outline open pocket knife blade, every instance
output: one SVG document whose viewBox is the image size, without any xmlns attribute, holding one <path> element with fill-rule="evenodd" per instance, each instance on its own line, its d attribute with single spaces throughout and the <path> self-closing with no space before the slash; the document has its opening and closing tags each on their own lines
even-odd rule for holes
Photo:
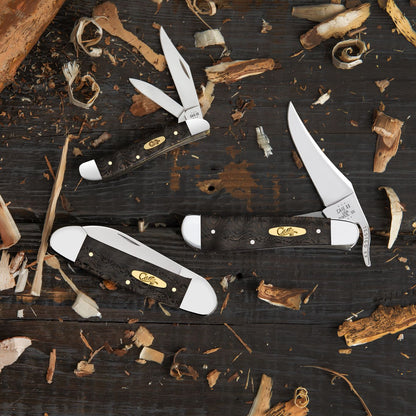
<svg viewBox="0 0 416 416">
<path fill-rule="evenodd" d="M 101 226 L 68 226 L 59 229 L 52 234 L 50 244 L 54 251 L 71 261 L 77 266 L 101 278 L 114 281 L 120 286 L 167 305 L 198 314 L 207 315 L 213 312 L 218 304 L 215 292 L 209 283 L 202 277 L 149 247 L 127 235 L 115 229 Z"/>
<path fill-rule="evenodd" d="M 291 136 L 305 167 L 321 198 L 325 207 L 322 211 L 306 214 L 302 216 L 282 218 L 276 217 L 242 216 L 232 216 L 228 217 L 189 215 L 184 218 L 181 229 L 184 240 L 192 247 L 203 250 L 238 250 L 289 247 L 325 246 L 344 249 L 351 249 L 359 239 L 359 225 L 362 231 L 363 240 L 362 251 L 365 264 L 370 267 L 370 229 L 351 182 L 339 171 L 318 146 L 309 133 L 296 111 L 292 103 L 289 103 L 288 114 L 288 125 Z"/>
<path fill-rule="evenodd" d="M 142 137 L 139 142 L 135 142 L 111 155 L 87 161 L 78 166 L 80 174 L 84 179 L 95 181 L 114 178 L 134 169 L 153 159 L 174 149 L 201 139 L 210 134 L 210 125 L 203 117 L 194 84 L 190 68 L 167 35 L 162 26 L 160 32 L 160 40 L 167 64 L 182 104 L 176 102 L 161 90 L 146 82 L 131 78 L 130 81 L 135 88 L 173 115 L 178 118 L 177 122 L 167 125 L 161 130 L 155 132 L 147 137 Z"/>
</svg>

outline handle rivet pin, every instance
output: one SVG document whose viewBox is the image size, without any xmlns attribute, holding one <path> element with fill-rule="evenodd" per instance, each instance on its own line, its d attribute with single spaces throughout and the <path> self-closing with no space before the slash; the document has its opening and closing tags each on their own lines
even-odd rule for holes
<svg viewBox="0 0 416 416">
<path fill-rule="evenodd" d="M 255 244 L 255 240 L 250 240 L 250 244 L 253 245 Z"/>
<path fill-rule="evenodd" d="M 212 229 L 211 232 L 211 234 L 215 234 L 216 230 L 214 229 Z"/>
<path fill-rule="evenodd" d="M 177 288 L 176 290 L 176 287 L 174 287 L 170 290 L 172 290 L 172 292 L 176 292 Z"/>
<path fill-rule="evenodd" d="M 112 165 L 112 161 L 108 161 L 108 165 L 112 166 L 110 165 Z"/>
<path fill-rule="evenodd" d="M 88 253 L 90 257 L 93 257 L 94 253 L 92 252 L 90 252 Z"/>
<path fill-rule="evenodd" d="M 130 280 L 126 280 L 125 283 L 126 285 L 130 285 L 131 281 Z"/>
<path fill-rule="evenodd" d="M 319 234 L 321 233 L 321 229 L 316 229 L 316 233 Z"/>
<path fill-rule="evenodd" d="M 174 131 L 173 134 L 176 136 L 179 134 L 178 131 Z"/>
<path fill-rule="evenodd" d="M 136 155 L 136 159 L 139 160 L 140 159 L 140 155 Z"/>
</svg>

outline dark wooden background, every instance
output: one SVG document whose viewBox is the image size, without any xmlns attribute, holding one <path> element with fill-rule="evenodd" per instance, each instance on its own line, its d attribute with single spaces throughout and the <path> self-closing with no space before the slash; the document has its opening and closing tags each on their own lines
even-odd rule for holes
<svg viewBox="0 0 416 416">
<path fill-rule="evenodd" d="M 61 257 L 62 264 L 75 283 L 99 303 L 103 318 L 82 320 L 72 311 L 73 294 L 63 281 L 55 279 L 56 272 L 45 266 L 42 296 L 33 300 L 28 289 L 18 297 L 11 290 L 0 294 L 0 339 L 21 335 L 32 338 L 33 344 L 14 365 L 4 369 L 0 376 L 0 414 L 5 415 L 132 415 L 247 415 L 263 372 L 274 379 L 273 403 L 289 400 L 298 385 L 309 389 L 311 415 L 364 415 L 361 405 L 340 379 L 331 386 L 331 375 L 303 365 L 325 366 L 347 374 L 375 416 L 414 414 L 415 400 L 416 329 L 405 330 L 402 343 L 394 335 L 354 349 L 351 355 L 339 355 L 338 350 L 346 345 L 337 335 L 337 327 L 353 313 L 364 310 L 359 317 L 367 316 L 379 305 L 407 305 L 416 302 L 414 267 L 415 176 L 416 144 L 415 75 L 416 49 L 402 37 L 392 32 L 393 22 L 373 1 L 363 40 L 372 46 L 362 65 L 350 71 L 335 70 L 329 58 L 334 39 L 296 57 L 289 57 L 300 50 L 299 36 L 314 24 L 291 16 L 291 6 L 302 2 L 246 0 L 231 1 L 206 21 L 221 29 L 234 60 L 269 56 L 281 62 L 282 69 L 215 88 L 215 101 L 207 115 L 212 127 L 212 135 L 175 153 L 163 156 L 130 174 L 110 182 L 78 184 L 80 162 L 110 152 L 173 119 L 162 110 L 140 119 L 129 112 L 133 90 L 127 78 L 141 76 L 163 89 L 173 84 L 168 72 L 159 73 L 120 39 L 111 37 L 107 50 L 117 58 L 117 67 L 106 57 L 92 59 L 81 53 L 79 59 L 83 73 L 96 64 L 95 76 L 102 89 L 95 108 L 88 111 L 69 105 L 61 66 L 75 55 L 69 36 L 76 19 L 91 14 L 95 0 L 68 0 L 22 65 L 13 84 L 1 93 L 0 141 L 0 193 L 9 205 L 23 238 L 11 251 L 26 250 L 30 262 L 35 260 L 53 180 L 46 178 L 45 154 L 56 170 L 65 136 L 77 133 L 86 119 L 80 138 L 71 142 L 63 191 L 74 209 L 69 213 L 59 205 L 54 229 L 71 224 L 100 224 L 120 229 L 202 275 L 210 278 L 221 305 L 226 295 L 218 282 L 228 273 L 239 277 L 231 286 L 228 307 L 205 318 L 174 309 L 167 318 L 157 306 L 147 310 L 143 298 L 125 291 L 106 292 L 96 280 L 80 270 L 71 271 Z M 185 245 L 180 235 L 180 221 L 185 214 L 263 214 L 289 216 L 322 209 L 321 201 L 305 171 L 297 169 L 291 157 L 293 145 L 287 130 L 286 109 L 291 99 L 310 130 L 330 158 L 352 182 L 372 230 L 372 268 L 365 268 L 361 255 L 361 243 L 348 253 L 315 249 L 216 254 L 196 253 Z M 205 28 L 180 0 L 171 0 L 155 15 L 156 5 L 149 0 L 136 1 L 114 0 L 124 24 L 157 51 L 161 51 L 157 31 L 151 27 L 154 21 L 162 24 L 175 44 L 183 46 L 182 54 L 189 63 L 197 86 L 205 82 L 204 68 L 220 57 L 221 48 L 195 49 L 193 34 Z M 137 349 L 120 358 L 101 351 L 95 358 L 96 374 L 79 380 L 73 372 L 77 362 L 89 355 L 79 336 L 80 329 L 95 349 L 107 341 L 116 347 L 125 329 L 136 329 L 141 323 L 155 335 L 154 347 L 167 354 L 164 364 L 136 364 Z M 387 114 L 405 121 L 400 149 L 383 174 L 371 173 L 376 137 L 371 131 L 372 114 L 382 100 Z M 260 280 L 284 287 L 312 288 L 320 284 L 309 303 L 298 312 L 276 308 L 257 299 L 255 290 Z M 384 192 L 377 189 L 381 185 L 393 187 L 406 207 L 400 234 L 393 250 L 388 250 L 386 233 L 390 223 L 389 204 Z M 182 359 L 199 370 L 200 379 L 177 381 L 168 375 L 173 355 L 180 347 L 187 347 Z M 208 194 L 201 192 L 197 182 L 217 180 L 223 170 L 232 168 L 232 184 Z M 256 144 L 255 127 L 261 124 L 270 138 L 274 154 L 267 160 Z M 240 97 L 255 103 L 238 124 L 233 124 L 231 114 Z M 44 381 L 50 349 L 57 349 L 57 363 L 53 385 Z M 322 88 L 332 90 L 331 99 L 323 106 L 310 107 Z M 214 368 L 224 372 L 211 392 L 204 377 Z M 106 130 L 114 137 L 94 150 L 88 144 Z M 250 355 L 222 323 L 229 323 L 253 350 Z M 395 78 L 383 95 L 373 81 Z M 260 34 L 263 17 L 274 26 L 269 34 Z M 411 19 L 416 15 L 405 0 L 397 2 Z M 139 235 L 137 224 L 141 217 L 149 227 Z M 226 382 L 235 371 L 242 371 L 238 382 Z M 407 266 L 395 259 L 387 263 L 395 254 L 408 258 Z M 201 353 L 216 346 L 222 349 L 210 356 Z M 71 150 L 79 146 L 84 156 L 74 157 Z M 17 309 L 24 309 L 24 319 L 16 319 Z M 139 318 L 139 323 L 128 325 L 128 319 Z M 248 370 L 251 378 L 245 390 Z"/>
</svg>

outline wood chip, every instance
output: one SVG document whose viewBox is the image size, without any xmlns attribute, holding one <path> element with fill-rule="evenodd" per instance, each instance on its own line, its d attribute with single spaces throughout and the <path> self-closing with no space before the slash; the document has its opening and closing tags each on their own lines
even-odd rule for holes
<svg viewBox="0 0 416 416">
<path fill-rule="evenodd" d="M 391 218 L 391 223 L 389 236 L 388 249 L 391 249 L 394 243 L 397 238 L 400 228 L 402 220 L 404 208 L 400 202 L 399 198 L 395 191 L 390 187 L 381 186 L 377 189 L 381 190 L 383 189 L 385 190 L 390 202 Z"/>
<path fill-rule="evenodd" d="M 53 382 L 53 378 L 55 370 L 56 364 L 56 349 L 52 349 L 51 353 L 50 351 L 49 363 L 46 375 L 46 380 L 48 384 L 51 384 Z"/>
<path fill-rule="evenodd" d="M 350 355 L 352 353 L 352 349 L 350 348 L 346 348 L 344 349 L 339 349 L 338 352 L 340 354 L 346 355 Z"/>
<path fill-rule="evenodd" d="M 370 3 L 365 3 L 354 8 L 349 9 L 317 25 L 300 37 L 300 42 L 305 49 L 311 49 L 319 45 L 323 41 L 332 37 L 339 38 L 344 36 L 350 30 L 360 27 L 369 16 L 370 14 Z"/>
<path fill-rule="evenodd" d="M 141 94 L 136 94 L 132 96 L 133 103 L 130 107 L 130 111 L 132 115 L 141 117 L 149 114 L 153 113 L 159 109 L 160 109 L 160 106 L 150 99 L 143 94 L 139 93 Z"/>
<path fill-rule="evenodd" d="M 95 369 L 94 364 L 90 363 L 86 361 L 83 360 L 77 363 L 77 367 L 74 371 L 74 374 L 78 377 L 83 377 L 91 375 L 95 372 Z"/>
<path fill-rule="evenodd" d="M 174 355 L 173 361 L 170 368 L 170 375 L 176 379 L 176 380 L 180 380 L 185 376 L 193 377 L 192 378 L 193 380 L 197 380 L 199 376 L 198 372 L 191 366 L 187 364 L 179 362 L 178 359 L 178 355 L 182 352 L 186 351 L 186 348 L 180 348 Z"/>
<path fill-rule="evenodd" d="M 8 366 L 12 364 L 17 360 L 27 347 L 31 346 L 31 339 L 27 337 L 13 337 L 0 341 L 0 374 L 4 367 Z"/>
<path fill-rule="evenodd" d="M 20 233 L 10 213 L 6 204 L 0 194 L 0 249 L 6 249 L 11 247 L 19 241 L 21 237 Z"/>
<path fill-rule="evenodd" d="M 93 8 L 93 16 L 101 27 L 106 31 L 112 35 L 120 38 L 134 47 L 140 52 L 145 59 L 159 71 L 163 71 L 166 67 L 166 61 L 163 55 L 155 53 L 152 49 L 131 32 L 125 29 L 119 18 L 117 7 L 111 2 L 107 1 Z"/>
<path fill-rule="evenodd" d="M 271 58 L 269 59 L 262 59 L 240 60 L 224 62 L 205 68 L 205 71 L 209 81 L 216 83 L 223 83 L 230 84 L 247 77 L 261 74 L 269 70 L 272 70 L 281 66 Z"/>
<path fill-rule="evenodd" d="M 195 43 L 195 47 L 200 48 L 204 48 L 208 46 L 213 46 L 215 45 L 222 46 L 225 51 L 227 50 L 224 38 L 219 29 L 209 29 L 202 32 L 196 32 L 194 35 Z"/>
<path fill-rule="evenodd" d="M 344 337 L 348 346 L 355 346 L 365 344 L 376 340 L 386 335 L 396 333 L 404 330 L 416 324 L 416 305 L 412 305 L 404 307 L 399 306 L 387 307 L 380 304 L 377 309 L 368 317 L 362 318 L 355 321 L 346 321 L 338 327 L 338 337 Z"/>
<path fill-rule="evenodd" d="M 279 403 L 266 412 L 264 416 L 306 416 L 309 411 L 307 407 L 309 402 L 308 391 L 303 387 L 298 387 L 295 392 L 294 398 L 286 402 Z"/>
<path fill-rule="evenodd" d="M 216 352 L 220 350 L 221 348 L 222 347 L 217 347 L 215 348 L 214 348 L 204 351 L 203 354 L 208 355 Z"/>
<path fill-rule="evenodd" d="M 201 112 L 204 117 L 207 112 L 208 112 L 215 97 L 213 94 L 214 93 L 215 83 L 208 80 L 206 86 L 201 85 L 201 91 L 198 95 L 198 99 L 201 107 Z"/>
<path fill-rule="evenodd" d="M 140 326 L 133 335 L 132 340 L 137 347 L 139 348 L 143 346 L 149 347 L 148 346 L 152 345 L 153 341 L 154 341 L 154 337 L 146 327 Z"/>
<path fill-rule="evenodd" d="M 321 4 L 300 6 L 296 6 L 292 7 L 292 16 L 299 18 L 307 19 L 311 21 L 318 22 L 322 22 L 332 18 L 338 14 L 345 11 L 345 6 L 341 4 L 335 4 L 329 3 L 327 4 Z"/>
<path fill-rule="evenodd" d="M 376 86 L 378 87 L 381 93 L 382 93 L 387 89 L 390 84 L 390 81 L 388 79 L 384 79 L 384 80 L 375 81 Z"/>
<path fill-rule="evenodd" d="M 279 288 L 269 284 L 265 284 L 263 279 L 259 285 L 257 289 L 258 295 L 257 293 L 258 298 L 275 306 L 279 306 L 294 310 L 299 310 L 301 305 L 302 299 L 302 295 L 309 290 L 296 288 L 290 289 Z"/>
<path fill-rule="evenodd" d="M 330 98 L 331 92 L 331 90 L 329 90 L 325 93 L 321 94 L 321 95 L 317 100 L 312 103 L 312 105 L 322 105 L 326 103 Z"/>
<path fill-rule="evenodd" d="M 264 416 L 270 408 L 270 402 L 272 394 L 272 390 L 273 382 L 271 378 L 263 373 L 261 380 L 259 388 L 255 398 L 248 414 L 248 416 Z"/>
<path fill-rule="evenodd" d="M 378 134 L 374 159 L 373 171 L 379 173 L 384 172 L 389 161 L 396 155 L 400 141 L 401 133 L 401 129 L 404 123 L 397 119 L 393 118 L 378 110 L 377 109 L 375 119 L 372 127 L 372 131 Z"/>
<path fill-rule="evenodd" d="M 213 390 L 213 388 L 217 382 L 219 377 L 221 374 L 221 372 L 219 370 L 215 369 L 208 373 L 206 377 L 208 382 L 208 384 L 211 390 Z"/>
<path fill-rule="evenodd" d="M 143 349 L 141 350 L 139 358 L 142 360 L 155 362 L 161 364 L 163 363 L 164 358 L 164 354 L 152 348 L 147 347 L 143 347 Z"/>
</svg>

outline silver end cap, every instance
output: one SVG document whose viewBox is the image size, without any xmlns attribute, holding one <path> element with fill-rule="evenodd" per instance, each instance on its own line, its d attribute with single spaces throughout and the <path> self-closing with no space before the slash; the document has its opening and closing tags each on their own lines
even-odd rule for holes
<svg viewBox="0 0 416 416">
<path fill-rule="evenodd" d="M 81 248 L 87 235 L 86 231 L 82 227 L 78 226 L 68 226 L 59 229 L 54 232 L 51 236 L 50 241 L 50 245 L 54 251 L 71 261 L 75 262 Z"/>
<path fill-rule="evenodd" d="M 81 164 L 79 167 L 79 172 L 82 178 L 92 181 L 97 181 L 102 180 L 102 177 L 95 161 L 96 160 L 91 160 Z"/>
<path fill-rule="evenodd" d="M 185 242 L 189 245 L 194 248 L 201 249 L 201 215 L 187 215 L 184 219 L 181 226 L 181 230 L 182 236 Z"/>
<path fill-rule="evenodd" d="M 198 314 L 203 315 L 208 315 L 212 313 L 216 309 L 217 305 L 217 298 L 214 290 L 208 282 L 204 278 L 200 277 L 196 278 L 192 278 L 188 288 L 180 306 L 181 309 Z"/>
<path fill-rule="evenodd" d="M 345 248 L 350 249 L 355 246 L 359 238 L 359 227 L 355 223 L 347 221 L 337 220 L 331 220 L 331 246 L 338 246 L 341 248 Z"/>
</svg>

